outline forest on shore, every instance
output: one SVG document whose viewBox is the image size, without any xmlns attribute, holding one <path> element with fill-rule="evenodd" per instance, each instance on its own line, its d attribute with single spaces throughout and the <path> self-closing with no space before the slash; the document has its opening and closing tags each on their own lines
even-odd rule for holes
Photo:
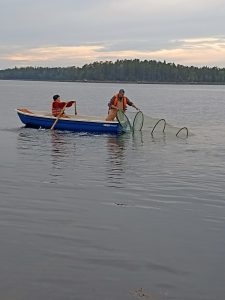
<svg viewBox="0 0 225 300">
<path fill-rule="evenodd" d="M 185 66 L 178 64 L 163 62 L 152 60 L 144 60 L 134 59 L 132 60 L 118 60 L 114 62 L 110 61 L 103 61 L 86 64 L 81 67 L 72 66 L 68 67 L 30 67 L 32 66 L 18 68 L 17 67 L 0 70 L 0 80 L 27 80 L 50 81 L 67 81 L 74 82 L 78 81 L 89 82 L 120 82 L 143 83 L 176 83 L 199 84 L 225 84 L 225 68 L 211 67 L 203 66 L 205 67 Z"/>
</svg>

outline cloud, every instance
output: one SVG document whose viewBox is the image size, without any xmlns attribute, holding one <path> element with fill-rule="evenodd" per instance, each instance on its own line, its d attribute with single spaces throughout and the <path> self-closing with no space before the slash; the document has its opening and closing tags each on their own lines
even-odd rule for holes
<svg viewBox="0 0 225 300">
<path fill-rule="evenodd" d="M 59 60 L 70 61 L 77 60 L 89 60 L 96 52 L 102 48 L 101 46 L 97 46 L 93 45 L 94 46 L 53 46 L 37 48 L 29 49 L 24 50 L 20 52 L 11 53 L 10 55 L 5 55 L 3 59 L 10 61 L 24 64 L 24 62 L 27 64 L 32 65 L 39 62 L 46 62 L 55 63 Z"/>
<path fill-rule="evenodd" d="M 63 0 L 41 0 L 34 2 L 27 0 L 0 0 L 0 7 L 1 12 L 0 29 L 1 42 L 0 51 L 0 68 L 27 65 L 56 66 L 81 65 L 99 60 L 133 59 L 131 58 L 165 60 L 182 64 L 213 65 L 224 66 L 224 41 L 223 34 L 225 22 L 225 7 L 224 0 L 200 0 L 196 1 L 168 0 L 119 0 Z"/>
<path fill-rule="evenodd" d="M 163 48 L 152 50 L 145 49 L 127 48 L 119 49 L 119 45 L 109 44 L 95 44 L 75 46 L 52 46 L 19 50 L 17 49 L 9 54 L 6 53 L 0 56 L 0 60 L 3 59 L 7 61 L 12 65 L 23 66 L 43 66 L 45 65 L 50 67 L 57 66 L 70 66 L 72 65 L 79 66 L 96 61 L 103 61 L 107 60 L 114 61 L 118 59 L 133 59 L 137 58 L 141 60 L 150 60 L 165 61 L 177 64 L 202 66 L 206 65 L 211 66 L 215 66 L 225 63 L 225 38 L 220 37 L 216 38 L 198 38 L 174 40 L 170 41 L 167 48 Z M 210 63 L 208 59 L 210 56 Z"/>
</svg>

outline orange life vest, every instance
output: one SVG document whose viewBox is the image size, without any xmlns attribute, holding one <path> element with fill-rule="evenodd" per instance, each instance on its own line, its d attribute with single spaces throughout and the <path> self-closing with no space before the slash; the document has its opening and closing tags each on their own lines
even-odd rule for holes
<svg viewBox="0 0 225 300">
<path fill-rule="evenodd" d="M 123 97 L 123 109 L 125 112 L 127 105 L 127 99 L 124 95 Z M 119 99 L 119 94 L 116 94 L 115 97 L 113 105 L 116 106 L 117 106 Z"/>
</svg>

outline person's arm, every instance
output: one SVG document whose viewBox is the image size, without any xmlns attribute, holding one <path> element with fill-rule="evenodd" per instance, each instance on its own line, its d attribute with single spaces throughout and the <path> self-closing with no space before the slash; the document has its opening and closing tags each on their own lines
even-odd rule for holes
<svg viewBox="0 0 225 300">
<path fill-rule="evenodd" d="M 113 96 L 108 104 L 109 109 L 114 109 L 118 110 L 119 109 L 115 106 L 114 106 L 113 102 L 114 103 L 115 96 Z"/>
<path fill-rule="evenodd" d="M 127 97 L 127 103 L 128 105 L 133 107 L 137 110 L 139 110 L 139 108 L 137 108 L 133 102 L 131 102 Z"/>
<path fill-rule="evenodd" d="M 59 102 L 55 101 L 54 103 L 53 101 L 53 106 L 54 108 L 58 108 L 63 109 L 66 104 L 66 102 Z"/>
<path fill-rule="evenodd" d="M 76 101 L 68 101 L 66 107 L 71 107 L 75 102 Z"/>
</svg>

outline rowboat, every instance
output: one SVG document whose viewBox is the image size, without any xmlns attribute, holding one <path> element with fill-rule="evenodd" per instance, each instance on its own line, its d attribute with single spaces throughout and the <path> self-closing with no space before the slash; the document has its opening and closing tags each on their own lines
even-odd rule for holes
<svg viewBox="0 0 225 300">
<path fill-rule="evenodd" d="M 54 124 L 54 129 L 61 130 L 82 132 L 101 133 L 105 133 L 118 134 L 122 132 L 122 127 L 118 121 L 106 121 L 104 117 L 91 116 L 77 115 L 70 115 L 62 116 L 59 118 L 55 117 L 49 112 L 29 110 L 26 108 L 20 108 L 15 110 L 16 111 L 21 121 L 26 127 L 51 129 Z"/>
</svg>

